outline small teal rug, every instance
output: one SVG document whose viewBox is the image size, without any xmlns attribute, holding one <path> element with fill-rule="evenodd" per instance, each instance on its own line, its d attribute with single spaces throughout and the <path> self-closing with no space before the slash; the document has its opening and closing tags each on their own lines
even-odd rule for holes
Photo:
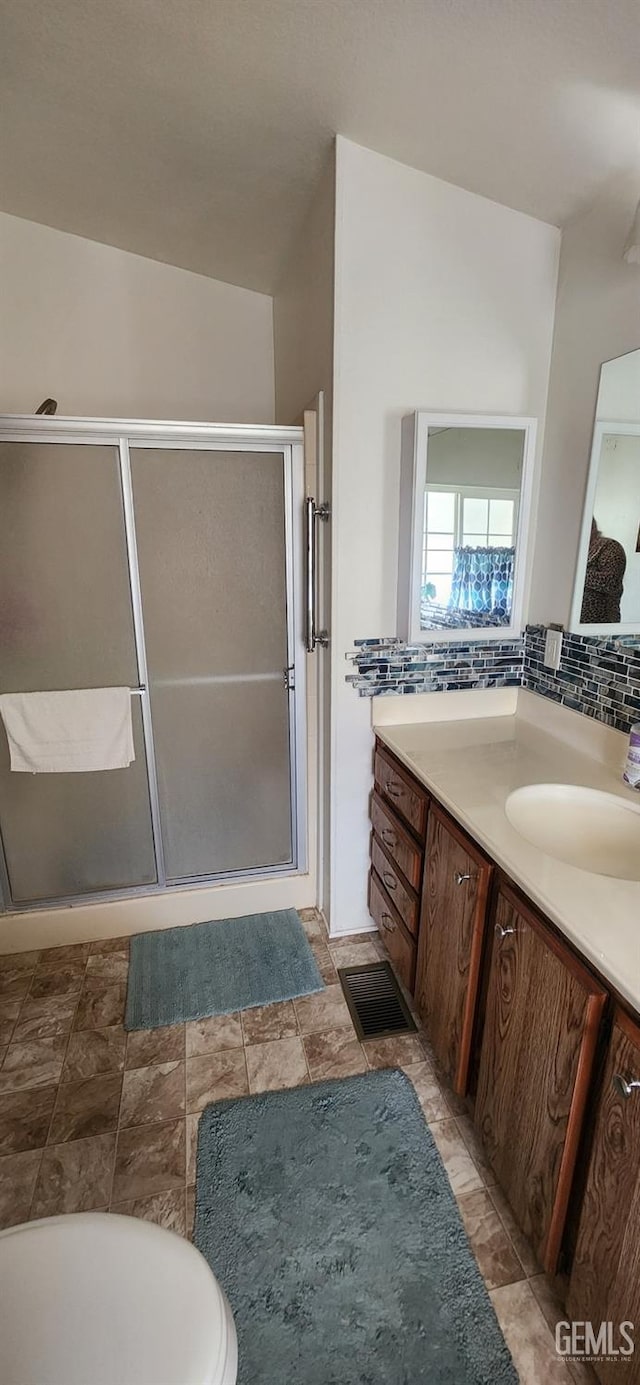
<svg viewBox="0 0 640 1385">
<path fill-rule="evenodd" d="M 209 1105 L 200 1119 L 197 1158 L 195 1242 L 226 1290 L 236 1322 L 239 1344 L 239 1385 L 457 1385 L 517 1385 L 518 1378 L 464 1230 L 444 1168 L 408 1077 L 395 1069 Z"/>
<path fill-rule="evenodd" d="M 291 909 L 174 928 L 136 935 L 131 939 L 125 1029 L 154 1028 L 269 1004 L 321 991 L 325 987 L 297 911 Z"/>
</svg>

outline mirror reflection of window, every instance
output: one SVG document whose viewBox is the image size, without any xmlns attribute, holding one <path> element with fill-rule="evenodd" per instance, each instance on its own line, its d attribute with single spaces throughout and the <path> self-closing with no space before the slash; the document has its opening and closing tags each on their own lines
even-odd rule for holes
<svg viewBox="0 0 640 1385">
<path fill-rule="evenodd" d="M 421 603 L 421 629 L 510 624 L 524 436 L 521 430 L 458 428 L 429 429 L 423 529 Z"/>
</svg>

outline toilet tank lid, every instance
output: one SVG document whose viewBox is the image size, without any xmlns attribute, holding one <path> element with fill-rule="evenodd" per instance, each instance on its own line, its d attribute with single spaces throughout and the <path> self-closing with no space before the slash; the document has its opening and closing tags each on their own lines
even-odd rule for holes
<svg viewBox="0 0 640 1385">
<path fill-rule="evenodd" d="M 113 1381 L 136 1381 L 138 1385 L 215 1385 L 226 1378 L 227 1363 L 236 1346 L 233 1324 L 225 1296 L 203 1256 L 190 1242 L 170 1231 L 137 1218 L 104 1213 L 79 1213 L 36 1221 L 0 1233 L 0 1380 L 20 1381 L 22 1385 L 88 1385 L 113 1385 Z"/>
</svg>

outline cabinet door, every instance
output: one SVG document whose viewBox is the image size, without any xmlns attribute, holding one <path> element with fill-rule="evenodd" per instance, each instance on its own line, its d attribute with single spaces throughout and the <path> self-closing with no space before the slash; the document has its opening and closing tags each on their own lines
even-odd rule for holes
<svg viewBox="0 0 640 1385">
<path fill-rule="evenodd" d="M 583 965 L 505 885 L 498 898 L 489 969 L 475 1116 L 488 1157 L 522 1228 L 532 1244 L 543 1267 L 552 1274 L 556 1269 L 605 993 Z"/>
<path fill-rule="evenodd" d="M 426 1026 L 433 1049 L 458 1094 L 464 1095 L 466 1090 L 489 887 L 493 868 L 478 850 L 440 810 L 431 806 L 424 873 L 415 994 L 417 1006 Z"/>
<path fill-rule="evenodd" d="M 640 1380 L 640 1028 L 621 1012 L 616 1016 L 606 1063 L 567 1302 L 567 1317 L 593 1324 L 596 1333 L 601 1322 L 613 1322 L 614 1346 L 625 1346 L 618 1333 L 620 1323 L 635 1323 L 635 1351 L 631 1357 L 597 1361 L 597 1374 L 604 1385 L 614 1385 L 623 1378 L 625 1385 L 637 1385 Z"/>
</svg>

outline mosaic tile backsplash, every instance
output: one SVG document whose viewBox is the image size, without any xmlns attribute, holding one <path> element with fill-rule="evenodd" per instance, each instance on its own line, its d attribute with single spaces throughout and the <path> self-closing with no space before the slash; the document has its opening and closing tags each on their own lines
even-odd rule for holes
<svg viewBox="0 0 640 1385">
<path fill-rule="evenodd" d="M 507 641 L 494 640 L 406 645 L 392 637 L 355 641 L 355 650 L 346 657 L 357 669 L 346 678 L 363 697 L 460 690 L 474 688 L 521 686 L 625 732 L 640 718 L 640 641 L 623 641 L 564 633 L 561 664 L 557 672 L 543 666 L 545 626 L 529 626 L 523 637 Z"/>
<path fill-rule="evenodd" d="M 629 644 L 606 638 L 594 638 L 564 632 L 561 662 L 557 671 L 545 667 L 543 661 L 546 629 L 541 626 L 529 626 L 526 632 L 522 686 L 622 731 L 628 731 L 635 722 L 640 721 L 640 644 Z"/>
<path fill-rule="evenodd" d="M 360 696 L 391 695 L 521 685 L 524 638 L 519 637 L 506 641 L 493 640 L 412 645 L 403 644 L 393 638 L 356 641 L 356 652 L 346 656 L 356 664 L 357 672 L 347 676 L 347 681 L 353 684 Z"/>
</svg>

